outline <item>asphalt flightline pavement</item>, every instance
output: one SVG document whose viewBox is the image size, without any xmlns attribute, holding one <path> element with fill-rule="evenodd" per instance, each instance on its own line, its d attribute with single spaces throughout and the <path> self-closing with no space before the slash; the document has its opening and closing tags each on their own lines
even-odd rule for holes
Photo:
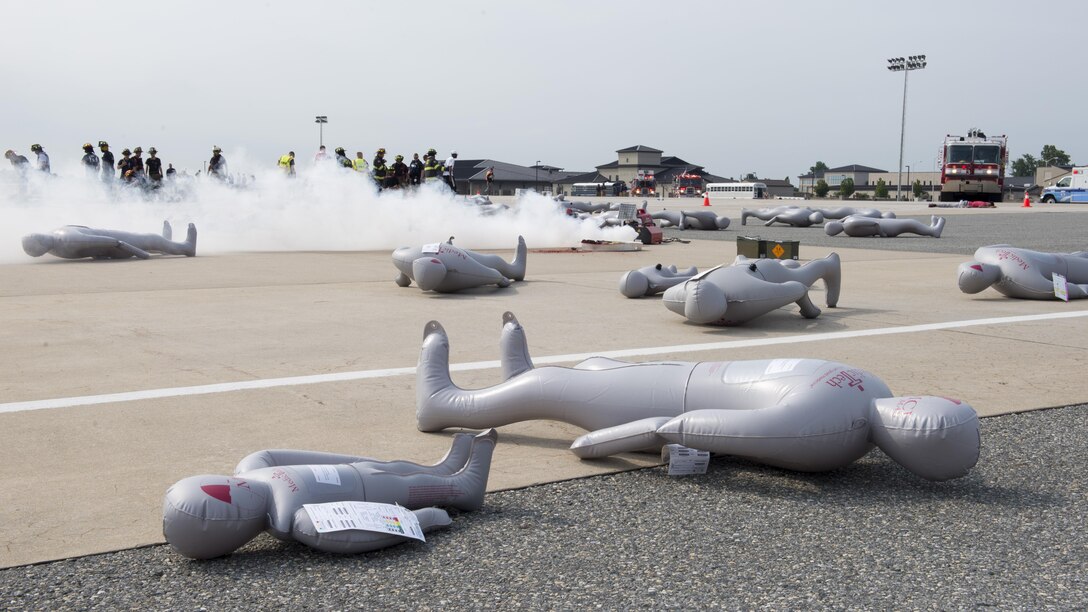
<svg viewBox="0 0 1088 612">
<path fill-rule="evenodd" d="M 453 527 L 429 535 L 426 541 L 355 556 L 325 554 L 264 535 L 229 557 L 201 562 L 186 560 L 162 545 L 0 570 L 0 608 L 15 610 L 98 609 L 511 609 L 515 608 L 872 609 L 1088 609 L 1088 497 L 1086 493 L 1088 404 L 982 419 L 982 457 L 968 477 L 936 484 L 913 476 L 877 450 L 848 468 L 821 474 L 794 473 L 727 458 L 714 458 L 706 475 L 669 478 L 664 466 L 491 493 L 481 511 L 454 515 Z"/>
</svg>

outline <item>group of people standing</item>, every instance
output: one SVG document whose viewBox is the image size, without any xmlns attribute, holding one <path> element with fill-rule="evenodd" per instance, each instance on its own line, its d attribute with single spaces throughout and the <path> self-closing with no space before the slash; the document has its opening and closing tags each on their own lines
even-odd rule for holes
<svg viewBox="0 0 1088 612">
<path fill-rule="evenodd" d="M 325 146 L 321 145 L 314 157 L 314 164 L 331 163 L 369 178 L 374 181 L 379 190 L 388 189 L 400 189 L 418 186 L 422 183 L 442 181 L 456 193 L 457 189 L 453 171 L 458 155 L 457 151 L 452 151 L 445 162 L 438 161 L 436 149 L 429 149 L 422 160 L 416 152 L 410 162 L 405 163 L 403 155 L 395 155 L 393 163 L 387 162 L 385 148 L 378 149 L 371 163 L 367 162 L 362 151 L 357 151 L 354 159 L 348 157 L 343 147 L 336 147 L 333 157 L 329 155 Z M 280 157 L 277 165 L 288 176 L 294 176 L 296 172 L 295 152 L 291 151 Z"/>
<path fill-rule="evenodd" d="M 45 174 L 51 174 L 50 160 L 48 155 L 40 144 L 32 144 L 30 150 L 36 157 L 34 167 L 37 170 Z M 30 162 L 25 156 L 21 155 L 10 149 L 5 152 L 5 157 L 21 176 L 25 176 L 27 172 L 31 167 Z"/>
<path fill-rule="evenodd" d="M 164 180 L 173 180 L 176 176 L 177 172 L 172 163 L 168 163 L 165 168 L 156 148 L 151 146 L 147 151 L 148 157 L 144 159 L 142 147 L 126 148 L 121 151 L 121 159 L 116 160 L 108 142 L 103 140 L 98 142 L 98 154 L 90 142 L 83 144 L 81 163 L 88 176 L 100 178 L 103 182 L 110 183 L 118 181 L 124 184 L 150 189 L 157 189 L 161 187 Z M 227 163 L 220 146 L 213 146 L 212 155 L 207 164 L 207 174 L 211 177 L 225 182 L 229 179 Z M 24 156 L 10 149 L 5 152 L 5 157 L 22 177 L 26 177 L 28 171 L 32 169 L 31 162 Z M 33 144 L 30 151 L 37 156 L 32 168 L 51 176 L 50 158 L 40 144 Z"/>
<path fill-rule="evenodd" d="M 162 160 L 158 157 L 156 147 L 149 147 L 147 159 L 143 158 L 143 149 L 139 146 L 132 149 L 122 149 L 120 160 L 116 161 L 107 141 L 98 141 L 99 154 L 96 154 L 94 146 L 90 143 L 85 143 L 82 148 L 83 152 L 81 163 L 88 176 L 98 178 L 108 183 L 118 180 L 123 183 L 151 189 L 155 189 L 161 186 L 163 180 L 174 178 L 176 171 L 170 163 L 164 170 Z M 47 175 L 52 175 L 49 156 L 40 144 L 33 144 L 30 151 L 37 156 L 33 168 Z M 4 155 L 23 178 L 31 167 L 28 158 L 8 149 Z"/>
</svg>

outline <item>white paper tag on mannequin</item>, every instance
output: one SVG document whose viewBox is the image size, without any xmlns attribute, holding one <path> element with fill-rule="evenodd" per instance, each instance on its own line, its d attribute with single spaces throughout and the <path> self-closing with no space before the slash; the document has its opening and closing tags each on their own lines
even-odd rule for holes
<svg viewBox="0 0 1088 612">
<path fill-rule="evenodd" d="M 335 485 L 341 485 L 340 477 L 335 465 L 309 465 L 310 468 L 313 473 L 316 482 Z"/>
<path fill-rule="evenodd" d="M 679 444 L 669 444 L 662 447 L 662 460 L 668 459 L 668 475 L 673 476 L 699 474 L 706 473 L 709 463 L 710 453 L 686 447 Z"/>
<path fill-rule="evenodd" d="M 1067 279 L 1062 275 L 1055 273 L 1052 276 L 1054 288 L 1054 293 L 1057 298 L 1067 302 L 1069 301 Z"/>
<path fill-rule="evenodd" d="M 426 541 L 415 513 L 397 505 L 368 502 L 347 501 L 303 505 L 318 533 L 326 533 L 339 531 L 358 530 L 396 535 Z"/>
<path fill-rule="evenodd" d="M 422 245 L 422 253 L 427 254 L 437 254 L 439 251 L 440 243 L 433 243 L 429 244 Z"/>
</svg>

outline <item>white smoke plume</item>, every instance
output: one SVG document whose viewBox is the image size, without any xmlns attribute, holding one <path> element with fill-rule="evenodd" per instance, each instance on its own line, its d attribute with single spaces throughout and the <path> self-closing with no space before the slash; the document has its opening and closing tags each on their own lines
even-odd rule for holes
<svg viewBox="0 0 1088 612">
<path fill-rule="evenodd" d="M 67 224 L 143 233 L 159 233 L 164 219 L 172 222 L 175 240 L 183 239 L 186 225 L 192 221 L 199 231 L 197 256 L 228 252 L 281 251 L 379 251 L 442 241 L 454 235 L 457 246 L 476 249 L 511 249 L 522 234 L 530 248 L 576 247 L 583 239 L 632 241 L 633 229 L 621 227 L 599 229 L 594 221 L 565 216 L 563 207 L 547 197 L 533 194 L 521 197 L 507 210 L 488 215 L 480 207 L 437 187 L 427 186 L 417 191 L 387 191 L 379 194 L 373 184 L 359 174 L 328 163 L 313 167 L 303 161 L 296 177 L 290 179 L 269 164 L 251 174 L 241 169 L 259 167 L 241 152 L 227 158 L 238 187 L 206 177 L 178 177 L 176 191 L 168 186 L 149 199 L 143 191 L 115 183 L 110 189 L 96 177 L 87 176 L 77 161 L 59 166 L 54 159 L 54 177 L 30 170 L 24 183 L 9 167 L 0 172 L 0 264 L 31 261 L 21 248 L 21 237 L 30 233 L 46 233 Z"/>
</svg>

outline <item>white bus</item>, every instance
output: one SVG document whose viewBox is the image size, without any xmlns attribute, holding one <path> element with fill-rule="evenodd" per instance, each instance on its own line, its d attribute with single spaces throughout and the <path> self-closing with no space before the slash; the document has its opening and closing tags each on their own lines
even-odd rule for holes
<svg viewBox="0 0 1088 612">
<path fill-rule="evenodd" d="M 764 183 L 754 182 L 738 182 L 736 183 L 708 183 L 705 192 L 711 199 L 760 199 L 769 198 L 768 188 Z"/>
</svg>

